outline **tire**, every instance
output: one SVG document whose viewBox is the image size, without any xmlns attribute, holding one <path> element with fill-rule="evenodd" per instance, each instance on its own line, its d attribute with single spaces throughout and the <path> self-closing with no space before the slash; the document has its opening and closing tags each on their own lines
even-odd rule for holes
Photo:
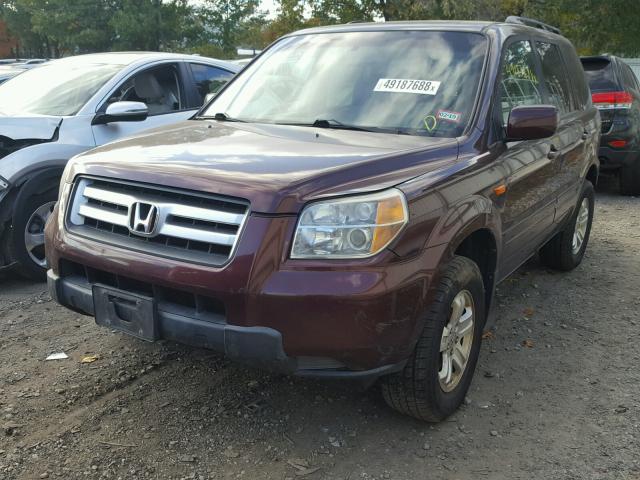
<svg viewBox="0 0 640 480">
<path fill-rule="evenodd" d="M 638 156 L 633 164 L 622 168 L 619 173 L 620 189 L 622 195 L 626 195 L 635 196 L 640 195 L 640 156 Z"/>
<path fill-rule="evenodd" d="M 471 382 L 479 354 L 482 332 L 485 321 L 485 291 L 481 274 L 477 265 L 468 258 L 455 256 L 444 269 L 433 301 L 423 314 L 424 328 L 414 350 L 403 371 L 381 378 L 382 395 L 389 406 L 401 413 L 427 422 L 439 422 L 455 412 L 464 399 Z M 468 350 L 466 366 L 457 372 L 457 382 L 446 385 L 440 379 L 445 357 L 441 350 L 445 328 L 450 326 L 455 311 L 453 302 L 462 295 L 465 299 L 468 294 L 472 309 L 472 333 L 464 340 Z M 463 345 L 450 336 L 453 345 Z M 464 308 L 462 317 L 467 316 L 468 308 Z"/>
<path fill-rule="evenodd" d="M 58 195 L 57 187 L 44 192 L 30 196 L 17 202 L 14 209 L 14 215 L 8 239 L 9 256 L 17 263 L 16 268 L 17 273 L 30 280 L 46 281 L 46 264 L 38 263 L 35 259 L 44 261 L 44 243 L 36 245 L 33 241 L 28 248 L 27 241 L 27 227 L 29 227 L 30 239 L 39 239 L 41 234 L 44 239 L 44 225 L 48 217 L 46 212 L 50 215 Z"/>
<path fill-rule="evenodd" d="M 590 181 L 585 181 L 583 188 L 574 212 L 567 223 L 564 229 L 553 237 L 548 243 L 544 245 L 540 251 L 540 257 L 543 264 L 551 268 L 562 271 L 569 271 L 575 268 L 581 263 L 588 244 L 593 219 L 595 199 L 594 188 Z M 587 215 L 585 229 L 583 230 L 582 237 L 579 248 L 574 243 L 574 235 L 577 231 L 578 217 L 584 214 L 583 208 L 584 202 L 587 202 Z"/>
</svg>

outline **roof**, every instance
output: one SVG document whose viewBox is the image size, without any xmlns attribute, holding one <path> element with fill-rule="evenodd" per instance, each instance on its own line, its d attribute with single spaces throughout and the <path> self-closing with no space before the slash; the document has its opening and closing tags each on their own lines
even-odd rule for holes
<svg viewBox="0 0 640 480">
<path fill-rule="evenodd" d="M 467 21 L 392 21 L 388 22 L 361 22 L 310 28 L 298 31 L 291 35 L 315 33 L 327 33 L 357 31 L 381 31 L 404 30 L 439 30 L 443 29 L 455 31 L 464 31 L 479 32 L 496 22 Z"/>
<path fill-rule="evenodd" d="M 229 62 L 195 55 L 167 53 L 163 52 L 111 52 L 107 53 L 86 54 L 64 58 L 52 61 L 58 65 L 63 64 L 71 65 L 76 64 L 115 65 L 125 66 L 137 63 L 145 63 L 149 61 L 166 60 L 183 60 L 196 61 L 200 60 L 207 63 L 212 62 L 221 65 L 235 65 Z"/>
<path fill-rule="evenodd" d="M 507 29 L 510 31 L 520 31 L 524 30 L 535 31 L 542 34 L 562 38 L 564 37 L 555 33 L 522 24 L 505 22 L 477 21 L 469 21 L 422 20 L 418 21 L 365 22 L 310 28 L 291 33 L 290 35 L 349 32 L 366 31 L 428 30 L 437 31 L 445 30 L 450 31 L 482 33 L 486 30 L 491 28 L 498 29 Z"/>
</svg>

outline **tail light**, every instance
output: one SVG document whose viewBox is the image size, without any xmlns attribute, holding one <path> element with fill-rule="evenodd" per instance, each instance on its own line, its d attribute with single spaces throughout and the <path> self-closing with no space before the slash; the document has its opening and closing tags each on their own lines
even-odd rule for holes
<svg viewBox="0 0 640 480">
<path fill-rule="evenodd" d="M 625 140 L 614 140 L 608 142 L 608 145 L 613 148 L 623 148 L 627 145 L 627 141 Z"/>
<path fill-rule="evenodd" d="M 592 93 L 592 101 L 597 108 L 602 109 L 630 109 L 633 102 L 633 97 L 629 92 L 622 91 L 610 92 Z"/>
</svg>

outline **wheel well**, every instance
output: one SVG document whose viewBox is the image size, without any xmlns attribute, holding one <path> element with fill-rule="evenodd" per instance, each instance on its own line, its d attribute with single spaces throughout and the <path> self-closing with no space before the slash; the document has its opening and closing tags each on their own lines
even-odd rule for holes
<svg viewBox="0 0 640 480">
<path fill-rule="evenodd" d="M 598 169 L 596 165 L 591 165 L 591 166 L 588 172 L 587 171 L 586 179 L 590 181 L 594 187 L 597 185 L 598 177 Z"/>
<path fill-rule="evenodd" d="M 456 249 L 455 254 L 466 257 L 475 262 L 478 266 L 482 275 L 485 288 L 485 297 L 486 309 L 488 313 L 490 307 L 494 289 L 497 257 L 497 249 L 495 239 L 492 233 L 486 229 L 482 229 L 474 232 L 465 238 Z"/>
<path fill-rule="evenodd" d="M 0 204 L 0 223 L 3 224 L 10 221 L 13 214 L 15 204 L 21 197 L 41 193 L 55 188 L 57 189 L 64 169 L 61 167 L 48 167 L 28 173 L 14 182 L 8 194 Z"/>
</svg>

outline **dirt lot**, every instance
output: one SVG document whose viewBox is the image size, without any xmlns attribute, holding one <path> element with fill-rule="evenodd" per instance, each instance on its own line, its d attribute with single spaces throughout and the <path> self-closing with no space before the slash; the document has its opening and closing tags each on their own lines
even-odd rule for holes
<svg viewBox="0 0 640 480">
<path fill-rule="evenodd" d="M 351 385 L 326 383 L 267 374 L 235 365 L 207 351 L 193 350 L 173 344 L 146 344 L 94 325 L 92 319 L 78 316 L 54 304 L 42 286 L 5 277 L 0 284 L 0 479 L 60 478 L 183 479 L 294 479 L 521 479 L 640 479 L 640 317 L 640 199 L 622 198 L 611 192 L 600 192 L 592 240 L 583 265 L 569 275 L 547 271 L 534 259 L 499 288 L 496 336 L 485 340 L 477 372 L 465 405 L 449 421 L 432 426 L 397 415 L 387 408 L 376 388 L 363 392 Z M 67 360 L 44 361 L 53 352 L 67 352 Z M 79 363 L 88 354 L 100 357 L 93 363 Z"/>
</svg>

